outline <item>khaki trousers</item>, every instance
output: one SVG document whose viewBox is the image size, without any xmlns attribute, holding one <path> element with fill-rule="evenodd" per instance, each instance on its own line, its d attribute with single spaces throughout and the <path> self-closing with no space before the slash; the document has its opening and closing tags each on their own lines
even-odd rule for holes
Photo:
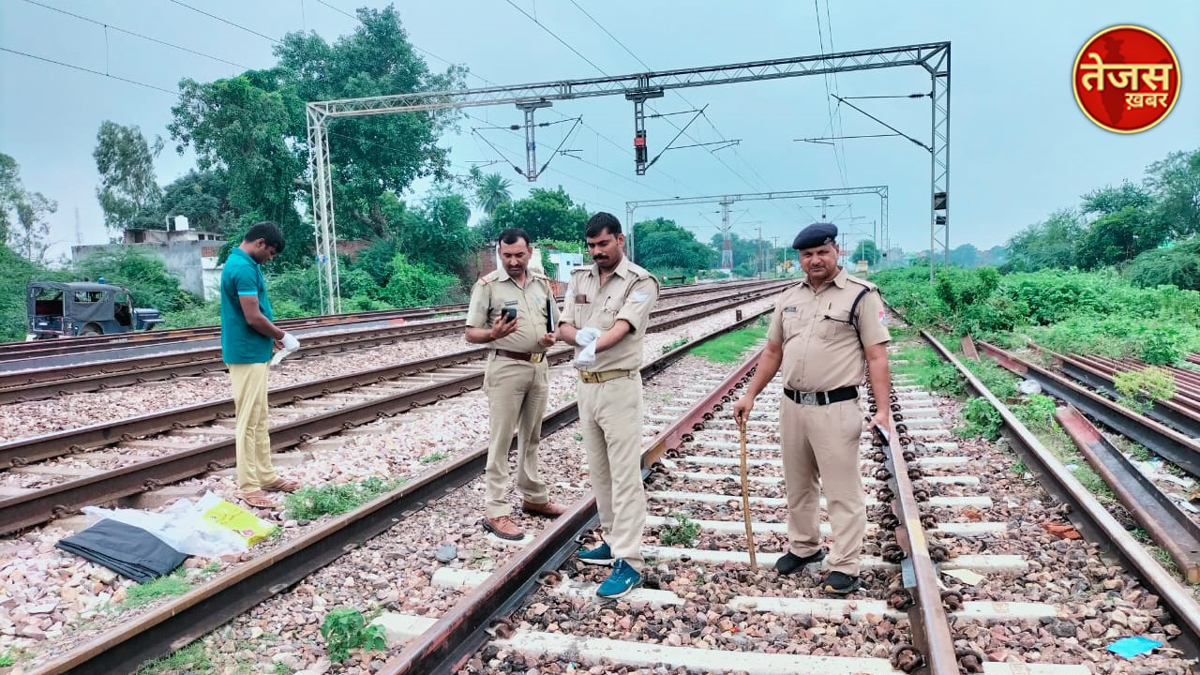
<svg viewBox="0 0 1200 675">
<path fill-rule="evenodd" d="M 540 440 L 543 417 L 548 397 L 548 364 L 544 359 L 538 363 L 525 362 L 492 354 L 485 371 L 484 388 L 488 399 L 489 411 L 490 443 L 485 473 L 485 509 L 488 519 L 510 515 L 512 511 L 506 497 L 509 480 L 509 455 L 513 434 L 517 432 L 517 486 L 527 502 L 544 503 L 549 501 L 548 486 L 539 478 L 537 456 Z"/>
<path fill-rule="evenodd" d="M 808 556 L 820 549 L 820 519 L 819 498 L 820 486 L 824 486 L 828 514 L 834 540 L 826 562 L 830 570 L 852 575 L 858 575 L 861 549 L 866 527 L 865 495 L 860 472 L 859 441 L 863 425 L 862 414 L 856 399 L 822 406 L 798 404 L 785 397 L 781 399 L 780 417 L 782 456 L 788 507 L 788 532 L 790 552 L 798 556 Z"/>
<path fill-rule="evenodd" d="M 603 535 L 615 558 L 624 560 L 638 571 L 644 567 L 641 548 L 646 517 L 646 502 L 641 473 L 641 443 L 643 418 L 642 385 L 640 373 L 634 372 L 629 376 L 601 383 L 579 383 L 577 387 L 580 418 L 591 482 L 596 499 Z"/>
<path fill-rule="evenodd" d="M 269 435 L 268 400 L 268 363 L 227 363 L 231 380 L 236 416 L 236 462 L 238 485 L 241 492 L 254 492 L 277 479 L 271 460 L 271 447 Z"/>
</svg>

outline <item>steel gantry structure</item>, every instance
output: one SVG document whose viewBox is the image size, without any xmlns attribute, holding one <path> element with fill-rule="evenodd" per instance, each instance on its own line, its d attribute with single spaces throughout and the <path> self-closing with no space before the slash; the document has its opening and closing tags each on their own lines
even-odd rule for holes
<svg viewBox="0 0 1200 675">
<path fill-rule="evenodd" d="M 752 201 L 786 200 L 808 198 L 820 199 L 835 196 L 847 196 L 876 194 L 880 200 L 880 240 L 887 241 L 890 248 L 890 235 L 888 225 L 888 208 L 889 190 L 888 186 L 877 185 L 856 187 L 732 194 L 679 198 L 626 201 L 626 219 L 631 231 L 635 211 L 639 208 L 657 206 L 680 206 L 717 203 L 722 207 L 722 224 L 719 228 L 723 234 L 722 267 L 726 269 L 733 268 L 729 216 L 729 209 L 734 203 Z M 635 242 L 630 242 L 630 255 L 636 261 Z M 880 241 L 876 241 L 876 245 L 880 246 Z"/>
<path fill-rule="evenodd" d="M 341 118 L 511 104 L 525 110 L 534 104 L 607 96 L 623 96 L 635 103 L 660 96 L 668 90 L 741 83 L 834 73 L 875 70 L 911 66 L 924 68 L 931 77 L 931 191 L 930 195 L 931 267 L 939 244 L 948 257 L 949 202 L 950 41 L 912 45 L 613 76 L 432 92 L 422 92 L 311 102 L 306 107 L 311 168 L 313 213 L 317 258 L 322 266 L 319 277 L 327 299 L 326 311 L 333 313 L 340 309 L 329 134 L 330 121 Z M 644 130 L 638 129 L 635 115 L 635 167 L 646 155 Z"/>
</svg>

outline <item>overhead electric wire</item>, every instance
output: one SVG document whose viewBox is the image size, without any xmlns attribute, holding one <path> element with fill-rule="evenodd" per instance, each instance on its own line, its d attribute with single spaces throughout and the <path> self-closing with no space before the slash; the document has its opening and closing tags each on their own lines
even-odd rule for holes
<svg viewBox="0 0 1200 675">
<path fill-rule="evenodd" d="M 281 41 L 237 23 L 205 11 L 187 4 L 179 0 L 167 0 L 170 2 L 219 21 L 275 43 L 280 43 Z"/>
<path fill-rule="evenodd" d="M 504 0 L 511 6 L 552 36 L 559 42 L 582 59 L 588 63 L 605 77 L 610 75 L 559 36 L 552 30 L 547 27 L 511 0 Z"/>
<path fill-rule="evenodd" d="M 249 66 L 230 61 L 217 56 L 212 55 L 123 28 L 42 3 L 35 0 L 24 0 L 24 2 L 66 15 L 84 21 L 152 42 L 240 68 L 250 70 Z"/>
<path fill-rule="evenodd" d="M 163 92 L 178 97 L 180 92 L 167 89 L 128 78 L 126 78 L 95 70 L 39 56 L 0 46 L 0 51 L 6 52 L 68 68 L 88 73 L 102 76 L 128 83 Z"/>
</svg>

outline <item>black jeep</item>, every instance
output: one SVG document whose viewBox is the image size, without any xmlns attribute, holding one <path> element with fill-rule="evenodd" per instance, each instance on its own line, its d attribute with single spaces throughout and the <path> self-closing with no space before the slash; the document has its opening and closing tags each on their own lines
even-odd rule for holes
<svg viewBox="0 0 1200 675">
<path fill-rule="evenodd" d="M 83 282 L 30 282 L 27 287 L 27 310 L 28 340 L 70 336 L 89 336 L 151 329 L 163 320 L 158 310 L 149 308 L 134 308 L 132 297 L 126 288 L 114 285 Z"/>
</svg>

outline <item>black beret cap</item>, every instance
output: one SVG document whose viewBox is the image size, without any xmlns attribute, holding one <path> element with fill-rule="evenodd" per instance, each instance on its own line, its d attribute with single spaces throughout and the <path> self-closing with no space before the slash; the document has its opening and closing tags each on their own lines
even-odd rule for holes
<svg viewBox="0 0 1200 675">
<path fill-rule="evenodd" d="M 836 241 L 838 231 L 836 225 L 829 223 L 815 223 L 806 227 L 797 235 L 792 244 L 792 248 L 797 249 L 803 249 L 816 247 L 827 243 L 831 243 Z"/>
</svg>

